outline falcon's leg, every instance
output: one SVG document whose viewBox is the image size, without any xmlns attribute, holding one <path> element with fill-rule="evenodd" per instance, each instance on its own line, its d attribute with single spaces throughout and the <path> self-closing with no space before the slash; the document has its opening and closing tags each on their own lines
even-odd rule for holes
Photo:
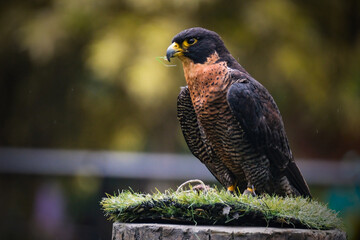
<svg viewBox="0 0 360 240">
<path fill-rule="evenodd" d="M 235 181 L 233 184 L 228 187 L 227 188 L 227 189 L 230 193 L 235 194 L 236 192 L 237 187 L 238 183 L 238 181 Z"/>
<path fill-rule="evenodd" d="M 252 186 L 247 188 L 243 193 L 243 195 L 250 195 L 254 197 L 256 196 L 255 189 L 253 185 Z"/>
</svg>

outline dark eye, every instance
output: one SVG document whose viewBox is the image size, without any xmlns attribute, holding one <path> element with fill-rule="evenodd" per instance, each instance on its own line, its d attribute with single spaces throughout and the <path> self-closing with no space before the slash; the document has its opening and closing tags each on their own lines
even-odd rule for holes
<svg viewBox="0 0 360 240">
<path fill-rule="evenodd" d="M 195 43 L 196 39 L 194 38 L 192 38 L 188 40 L 188 42 L 190 45 Z"/>
<path fill-rule="evenodd" d="M 197 39 L 195 38 L 188 38 L 190 39 L 186 39 L 183 43 L 183 46 L 186 47 L 188 47 L 196 43 L 197 41 Z"/>
</svg>

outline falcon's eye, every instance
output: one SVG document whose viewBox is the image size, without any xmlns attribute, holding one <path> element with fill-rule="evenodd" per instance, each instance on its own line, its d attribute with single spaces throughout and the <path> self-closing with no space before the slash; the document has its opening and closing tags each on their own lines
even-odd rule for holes
<svg viewBox="0 0 360 240">
<path fill-rule="evenodd" d="M 191 39 L 186 39 L 183 43 L 184 46 L 187 47 L 188 47 L 194 44 L 198 41 L 196 38 L 189 38 Z"/>
<path fill-rule="evenodd" d="M 190 45 L 193 44 L 194 44 L 196 39 L 192 38 L 187 41 Z"/>
</svg>

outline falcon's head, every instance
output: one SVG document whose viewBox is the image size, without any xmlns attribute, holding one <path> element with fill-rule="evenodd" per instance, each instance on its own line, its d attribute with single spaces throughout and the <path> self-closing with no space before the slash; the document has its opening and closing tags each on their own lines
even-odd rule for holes
<svg viewBox="0 0 360 240">
<path fill-rule="evenodd" d="M 226 48 L 223 42 L 218 34 L 212 31 L 198 27 L 187 29 L 179 33 L 173 38 L 172 43 L 167 50 L 166 56 L 168 61 L 173 57 L 179 57 L 181 61 L 185 58 L 189 58 L 191 60 L 195 63 L 202 63 L 206 62 L 207 58 L 216 52 L 219 55 L 220 59 L 227 60 L 231 56 L 229 52 Z"/>
</svg>

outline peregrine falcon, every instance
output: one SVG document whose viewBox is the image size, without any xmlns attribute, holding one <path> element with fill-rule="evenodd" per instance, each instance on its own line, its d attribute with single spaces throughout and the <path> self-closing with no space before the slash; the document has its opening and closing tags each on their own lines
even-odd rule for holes
<svg viewBox="0 0 360 240">
<path fill-rule="evenodd" d="M 237 189 L 246 194 L 265 193 L 283 196 L 300 196 L 311 197 L 309 188 L 294 160 L 286 135 L 281 115 L 275 101 L 265 87 L 253 78 L 235 59 L 230 53 L 217 33 L 200 27 L 183 30 L 175 36 L 167 50 L 166 56 L 168 61 L 173 57 L 177 57 L 181 60 L 187 85 L 181 89 L 177 102 L 177 114 L 184 137 L 190 150 L 209 170 L 222 185 L 232 192 Z"/>
</svg>

